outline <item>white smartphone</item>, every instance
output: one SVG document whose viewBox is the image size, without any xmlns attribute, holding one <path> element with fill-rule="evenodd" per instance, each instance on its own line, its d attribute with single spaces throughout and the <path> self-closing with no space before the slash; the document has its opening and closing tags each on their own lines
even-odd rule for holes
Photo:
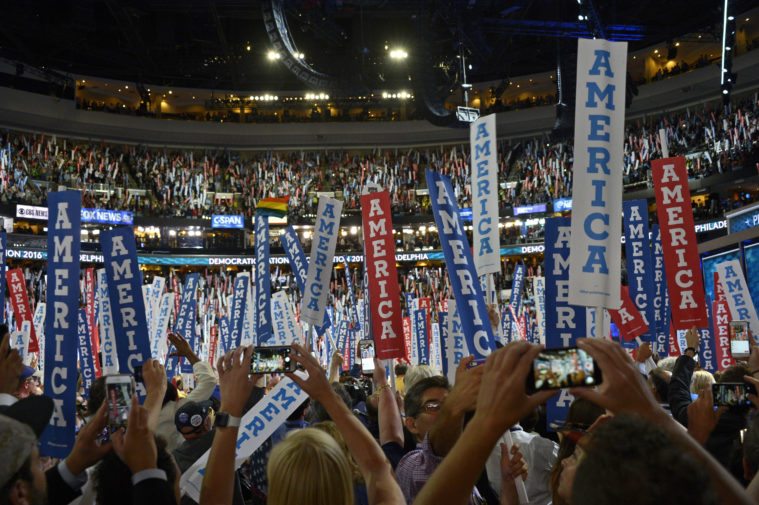
<svg viewBox="0 0 759 505">
<path fill-rule="evenodd" d="M 361 363 L 362 374 L 373 374 L 374 370 L 374 360 L 375 354 L 374 345 L 374 341 L 370 339 L 364 339 L 359 341 L 359 348 Z"/>
<path fill-rule="evenodd" d="M 133 376 L 124 374 L 106 376 L 106 397 L 108 413 L 108 426 L 112 432 L 126 426 L 131 404 L 131 398 L 135 390 L 135 384 Z"/>
</svg>

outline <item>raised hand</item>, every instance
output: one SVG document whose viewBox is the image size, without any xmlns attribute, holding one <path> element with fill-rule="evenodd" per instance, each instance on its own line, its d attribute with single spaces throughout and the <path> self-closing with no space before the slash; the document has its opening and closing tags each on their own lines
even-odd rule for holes
<svg viewBox="0 0 759 505">
<path fill-rule="evenodd" d="M 241 417 L 246 404 L 258 379 L 258 375 L 250 375 L 251 359 L 253 351 L 253 346 L 244 346 L 228 352 L 217 360 L 217 370 L 219 374 L 219 383 L 221 398 L 221 410 L 235 417 Z"/>
</svg>

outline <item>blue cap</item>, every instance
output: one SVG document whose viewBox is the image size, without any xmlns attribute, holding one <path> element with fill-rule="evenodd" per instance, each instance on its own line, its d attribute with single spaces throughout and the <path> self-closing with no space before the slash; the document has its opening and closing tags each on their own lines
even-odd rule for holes
<svg viewBox="0 0 759 505">
<path fill-rule="evenodd" d="M 22 381 L 27 379 L 33 375 L 34 375 L 35 371 L 35 369 L 31 367 L 24 365 L 23 368 L 21 375 L 20 373 L 20 378 Z"/>
</svg>

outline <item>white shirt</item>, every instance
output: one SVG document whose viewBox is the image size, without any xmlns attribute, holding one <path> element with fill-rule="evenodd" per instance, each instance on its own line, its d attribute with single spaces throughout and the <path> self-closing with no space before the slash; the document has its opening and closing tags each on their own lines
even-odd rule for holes
<svg viewBox="0 0 759 505">
<path fill-rule="evenodd" d="M 530 505 L 549 505 L 552 501 L 550 486 L 550 475 L 553 467 L 556 462 L 558 453 L 558 444 L 535 433 L 529 433 L 520 428 L 510 432 L 514 444 L 518 445 L 523 456 L 528 466 L 528 476 L 525 482 L 526 490 Z M 485 464 L 489 482 L 494 491 L 500 496 L 501 488 L 501 444 L 505 442 L 505 434 L 499 440 Z"/>
</svg>

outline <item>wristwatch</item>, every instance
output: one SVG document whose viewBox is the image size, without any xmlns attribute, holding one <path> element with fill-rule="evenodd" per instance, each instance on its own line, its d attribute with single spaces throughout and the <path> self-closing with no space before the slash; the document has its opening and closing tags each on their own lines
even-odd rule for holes
<svg viewBox="0 0 759 505">
<path fill-rule="evenodd" d="M 239 427 L 241 422 L 241 418 L 233 416 L 225 412 L 218 412 L 216 415 L 214 425 L 216 427 Z"/>
</svg>

